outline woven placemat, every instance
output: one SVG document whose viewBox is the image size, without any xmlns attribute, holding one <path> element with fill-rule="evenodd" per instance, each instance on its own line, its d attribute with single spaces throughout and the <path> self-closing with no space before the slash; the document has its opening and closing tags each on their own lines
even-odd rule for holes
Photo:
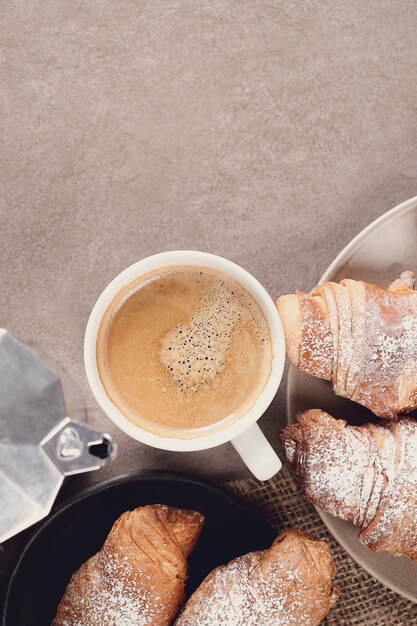
<svg viewBox="0 0 417 626">
<path fill-rule="evenodd" d="M 285 466 L 278 476 L 263 484 L 251 479 L 232 481 L 225 484 L 227 488 L 262 511 L 271 525 L 279 531 L 296 527 L 312 534 L 317 538 L 327 541 L 332 551 L 337 569 L 337 582 L 342 593 L 337 604 L 323 623 L 332 625 L 367 626 L 406 626 L 417 625 L 417 605 L 404 599 L 375 580 L 352 559 L 334 539 L 328 531 L 313 507 L 301 494 L 289 467 Z"/>
</svg>

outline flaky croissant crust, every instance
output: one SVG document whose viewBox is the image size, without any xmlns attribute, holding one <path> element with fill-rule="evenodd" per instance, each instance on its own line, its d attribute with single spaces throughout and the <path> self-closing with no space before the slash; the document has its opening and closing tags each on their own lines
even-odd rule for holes
<svg viewBox="0 0 417 626">
<path fill-rule="evenodd" d="M 417 561 L 417 421 L 410 418 L 401 418 L 396 422 L 351 426 L 342 420 L 337 420 L 321 410 L 311 410 L 298 414 L 296 423 L 281 430 L 280 438 L 288 460 L 294 468 L 304 495 L 312 502 L 330 514 L 350 522 L 360 527 L 360 540 L 375 552 L 382 550 Z"/>
<path fill-rule="evenodd" d="M 294 529 L 280 534 L 268 550 L 248 554 L 214 570 L 204 581 L 188 602 L 183 612 L 177 621 L 175 626 L 248 626 L 248 624 L 258 624 L 264 626 L 295 626 L 299 624 L 314 626 L 322 621 L 338 598 L 338 590 L 333 583 L 335 570 L 329 548 L 324 542 L 315 541 L 309 536 Z"/>
<path fill-rule="evenodd" d="M 113 526 L 101 550 L 84 564 L 73 576 L 60 603 L 52 626 L 159 626 L 170 626 L 184 600 L 184 585 L 187 575 L 187 565 L 186 558 L 192 550 L 202 529 L 203 518 L 199 513 L 158 505 L 137 508 L 123 514 Z"/>
<path fill-rule="evenodd" d="M 414 273 L 405 271 L 388 289 L 360 281 L 346 279 L 338 283 L 329 282 L 316 286 L 308 295 L 298 291 L 293 295 L 282 296 L 277 303 L 285 331 L 287 357 L 303 371 L 311 375 L 331 381 L 336 393 L 364 405 L 380 417 L 391 419 L 417 408 L 417 293 L 414 289 Z"/>
</svg>

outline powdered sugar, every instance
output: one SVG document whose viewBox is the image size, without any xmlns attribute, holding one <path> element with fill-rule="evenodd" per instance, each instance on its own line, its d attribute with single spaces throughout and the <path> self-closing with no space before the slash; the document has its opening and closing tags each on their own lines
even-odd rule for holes
<svg viewBox="0 0 417 626">
<path fill-rule="evenodd" d="M 285 532 L 268 551 L 252 553 L 239 558 L 213 572 L 192 597 L 175 626 L 291 626 L 302 623 L 308 625 L 318 624 L 325 616 L 337 597 L 337 593 L 332 586 L 333 567 L 327 547 L 323 544 L 311 541 L 304 535 L 290 532 L 287 536 Z"/>
<path fill-rule="evenodd" d="M 298 365 L 302 371 L 315 376 L 331 380 L 336 393 L 354 400 L 367 407 L 380 417 L 395 418 L 400 414 L 417 408 L 417 292 L 410 290 L 413 279 L 412 273 L 406 271 L 390 289 L 383 289 L 375 285 L 346 279 L 340 284 L 328 282 L 314 288 L 309 295 L 298 292 L 301 323 L 301 334 Z"/>
<path fill-rule="evenodd" d="M 154 624 L 160 602 L 152 587 L 152 583 L 138 572 L 134 571 L 126 555 L 106 553 L 105 558 L 100 558 L 100 554 L 94 557 L 90 567 L 90 561 L 84 566 L 91 570 L 91 577 L 82 594 L 71 593 L 71 597 L 67 599 L 69 616 L 59 623 L 63 626 L 87 626 L 103 624 L 107 626 L 150 626 Z"/>
<path fill-rule="evenodd" d="M 366 299 L 364 337 L 361 349 L 362 359 L 356 387 L 352 399 L 368 407 L 381 417 L 393 417 L 398 413 L 413 409 L 416 403 L 416 388 L 406 384 L 406 377 L 412 382 L 417 378 L 417 292 L 412 292 L 405 294 L 392 293 L 372 285 L 365 285 Z"/>
<path fill-rule="evenodd" d="M 375 546 L 379 549 L 385 549 L 396 554 L 407 556 L 417 561 L 417 422 L 407 419 L 403 419 L 390 428 L 394 442 L 393 449 L 385 445 L 381 453 L 385 456 L 382 461 L 385 470 L 385 484 L 378 509 L 378 514 L 361 533 L 362 540 L 370 547 Z"/>
<path fill-rule="evenodd" d="M 300 424 L 286 427 L 281 434 L 283 445 L 300 481 L 303 492 L 311 501 L 333 515 L 361 526 L 361 540 L 375 550 L 385 550 L 417 560 L 417 421 L 404 418 L 395 423 L 380 425 L 369 424 L 359 427 L 349 426 L 341 420 L 335 420 L 322 411 L 307 411 L 298 417 Z"/>
<path fill-rule="evenodd" d="M 202 528 L 203 517 L 197 512 L 171 508 L 163 505 L 150 505 L 126 512 L 115 523 L 101 550 L 80 567 L 71 580 L 59 605 L 53 626 L 169 626 L 176 615 L 184 594 L 184 581 L 186 577 L 186 556 L 192 549 Z"/>
<path fill-rule="evenodd" d="M 127 557 L 116 553 L 111 558 L 106 560 L 104 568 L 103 587 L 100 597 L 100 601 L 92 604 L 97 614 L 97 623 L 99 623 L 99 616 L 105 614 L 109 624 L 116 626 L 145 626 L 153 623 L 160 599 L 152 588 L 152 584 L 148 577 L 138 572 L 134 572 L 132 567 Z M 95 615 L 90 616 L 94 619 Z"/>
<path fill-rule="evenodd" d="M 392 334 L 387 334 L 387 331 L 382 332 L 379 327 L 371 344 L 373 352 L 369 359 L 372 361 L 378 361 L 378 365 L 384 372 L 393 368 L 397 368 L 399 364 L 399 354 L 406 361 L 415 358 L 417 350 L 417 317 L 407 315 L 390 329 Z"/>
<path fill-rule="evenodd" d="M 302 483 L 304 494 L 316 504 L 336 516 L 357 523 L 360 515 L 365 512 L 374 481 L 374 473 L 372 465 L 364 466 L 363 459 L 369 447 L 369 439 L 358 429 L 347 429 L 344 421 L 330 422 L 321 411 L 315 410 L 299 415 L 300 425 L 288 427 L 280 434 L 289 461 L 293 464 Z"/>
<path fill-rule="evenodd" d="M 301 337 L 301 341 L 299 351 L 299 366 L 301 370 L 318 377 L 326 379 L 330 378 L 333 368 L 333 342 L 330 327 L 325 318 L 318 299 L 313 297 L 309 297 L 299 292 L 299 303 L 302 322 Z"/>
</svg>

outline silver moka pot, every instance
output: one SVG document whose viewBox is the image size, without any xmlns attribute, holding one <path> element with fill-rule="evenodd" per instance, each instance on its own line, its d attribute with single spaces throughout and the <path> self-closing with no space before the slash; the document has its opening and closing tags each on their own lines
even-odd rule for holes
<svg viewBox="0 0 417 626">
<path fill-rule="evenodd" d="M 4 329 L 0 329 L 0 543 L 4 541 L 43 518 L 49 513 L 65 476 L 98 469 L 112 459 L 116 453 L 116 446 L 109 435 L 101 433 L 81 422 L 72 419 L 68 416 L 59 376 L 26 346 Z"/>
</svg>

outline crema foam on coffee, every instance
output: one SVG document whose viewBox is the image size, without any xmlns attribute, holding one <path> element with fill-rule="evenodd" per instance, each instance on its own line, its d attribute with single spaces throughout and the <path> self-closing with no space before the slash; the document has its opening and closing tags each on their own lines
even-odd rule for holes
<svg viewBox="0 0 417 626">
<path fill-rule="evenodd" d="M 110 399 L 131 422 L 151 432 L 167 437 L 192 438 L 223 428 L 244 415 L 253 405 L 263 390 L 271 371 L 272 345 L 268 323 L 256 300 L 242 285 L 225 274 L 206 267 L 185 265 L 165 267 L 141 277 L 120 291 L 111 304 L 103 317 L 97 340 L 97 363 L 102 383 Z"/>
</svg>

